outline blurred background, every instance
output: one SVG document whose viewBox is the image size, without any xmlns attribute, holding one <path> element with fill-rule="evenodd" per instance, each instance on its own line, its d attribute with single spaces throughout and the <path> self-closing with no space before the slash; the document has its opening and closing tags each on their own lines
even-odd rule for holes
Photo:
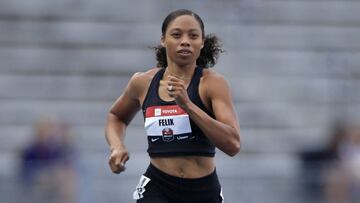
<svg viewBox="0 0 360 203">
<path fill-rule="evenodd" d="M 110 106 L 121 93 L 132 74 L 156 66 L 154 53 L 149 47 L 159 45 L 161 22 L 169 12 L 181 8 L 192 9 L 204 19 L 206 33 L 214 33 L 222 39 L 226 52 L 220 58 L 216 70 L 224 75 L 231 85 L 240 122 L 243 143 L 241 153 L 231 159 L 219 150 L 216 157 L 217 167 L 227 203 L 247 202 L 256 203 L 281 203 L 285 202 L 332 203 L 359 202 L 360 186 L 360 31 L 360 0 L 247 0 L 209 1 L 117 0 L 61 0 L 57 1 L 35 0 L 0 0 L 0 202 L 54 203 L 73 203 L 132 202 L 132 194 L 139 179 L 149 163 L 146 151 L 147 144 L 143 127 L 142 115 L 138 114 L 128 129 L 126 141 L 130 154 L 126 172 L 120 175 L 111 174 L 107 164 L 109 152 L 104 136 L 104 126 L 107 112 Z"/>
</svg>

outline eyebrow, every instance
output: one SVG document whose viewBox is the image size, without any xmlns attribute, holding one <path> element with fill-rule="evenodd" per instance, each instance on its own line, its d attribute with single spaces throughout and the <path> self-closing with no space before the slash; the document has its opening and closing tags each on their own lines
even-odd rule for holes
<svg viewBox="0 0 360 203">
<path fill-rule="evenodd" d="M 180 28 L 173 28 L 168 31 L 182 31 L 182 29 Z M 200 32 L 200 30 L 195 28 L 189 29 L 190 33 L 191 32 L 195 31 Z"/>
</svg>

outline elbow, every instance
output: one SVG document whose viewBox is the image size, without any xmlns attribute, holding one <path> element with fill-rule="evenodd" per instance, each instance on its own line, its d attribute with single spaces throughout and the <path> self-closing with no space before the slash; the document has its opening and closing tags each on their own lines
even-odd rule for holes
<svg viewBox="0 0 360 203">
<path fill-rule="evenodd" d="M 118 123 L 122 123 L 126 125 L 129 125 L 130 121 L 125 119 L 121 117 L 117 114 L 111 111 L 109 111 L 107 117 L 107 121 L 109 122 Z"/>
<path fill-rule="evenodd" d="M 240 133 L 240 129 L 236 128 L 235 128 L 233 132 L 233 134 L 230 145 L 230 150 L 228 154 L 231 157 L 233 157 L 239 153 L 241 149 L 241 142 Z"/>
<path fill-rule="evenodd" d="M 240 140 L 237 140 L 233 141 L 227 145 L 227 147 L 226 151 L 224 151 L 228 156 L 233 157 L 239 153 L 241 148 L 241 145 Z"/>
<path fill-rule="evenodd" d="M 229 148 L 226 153 L 228 156 L 233 157 L 239 153 L 240 151 L 241 145 L 240 147 L 240 142 L 234 144 L 230 147 Z"/>
<path fill-rule="evenodd" d="M 108 119 L 114 119 L 119 117 L 114 113 L 114 112 L 110 110 L 107 114 Z"/>
</svg>

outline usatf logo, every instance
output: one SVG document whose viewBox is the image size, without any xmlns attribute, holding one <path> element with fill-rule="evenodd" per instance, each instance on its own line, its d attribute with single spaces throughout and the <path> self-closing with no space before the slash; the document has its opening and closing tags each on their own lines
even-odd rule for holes
<svg viewBox="0 0 360 203">
<path fill-rule="evenodd" d="M 161 116 L 161 108 L 155 108 L 154 111 L 154 115 L 157 116 Z"/>
<path fill-rule="evenodd" d="M 168 142 L 170 142 L 174 140 L 173 130 L 170 128 L 164 128 L 162 131 L 163 138 L 162 136 L 163 141 Z"/>
</svg>

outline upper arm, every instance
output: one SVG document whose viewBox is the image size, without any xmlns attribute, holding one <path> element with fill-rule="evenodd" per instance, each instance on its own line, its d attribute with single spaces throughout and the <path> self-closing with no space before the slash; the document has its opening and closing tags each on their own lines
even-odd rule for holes
<svg viewBox="0 0 360 203">
<path fill-rule="evenodd" d="M 121 95 L 114 103 L 111 107 L 110 109 L 110 113 L 114 114 L 117 118 L 124 122 L 124 123 L 129 124 L 132 119 L 139 110 L 141 106 L 140 105 L 140 96 L 142 89 L 142 84 L 140 73 L 135 73 L 131 78 L 126 87 Z"/>
<path fill-rule="evenodd" d="M 221 75 L 216 73 L 212 73 L 206 81 L 207 92 L 211 105 L 216 120 L 225 124 L 229 125 L 234 128 L 239 132 L 240 130 L 238 118 L 233 104 L 231 92 L 230 87 L 227 81 Z"/>
</svg>

